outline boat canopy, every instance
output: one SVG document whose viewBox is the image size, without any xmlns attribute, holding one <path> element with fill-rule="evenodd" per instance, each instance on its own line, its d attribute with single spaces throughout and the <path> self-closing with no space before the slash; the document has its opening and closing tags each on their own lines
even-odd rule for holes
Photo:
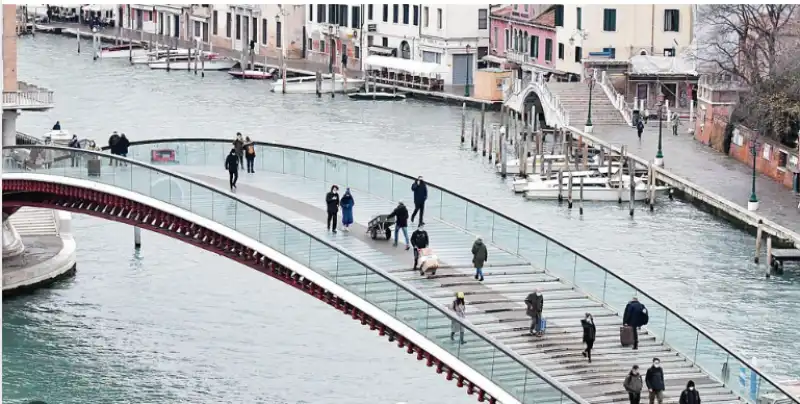
<svg viewBox="0 0 800 404">
<path fill-rule="evenodd" d="M 113 4 L 91 4 L 89 5 L 84 7 L 84 11 L 100 12 L 103 11 L 111 11 L 115 9 L 115 5 Z"/>
<path fill-rule="evenodd" d="M 369 66 L 376 67 L 405 72 L 415 75 L 426 75 L 440 73 L 446 73 L 447 71 L 446 67 L 435 63 L 415 61 L 407 59 L 398 58 L 375 55 L 370 55 L 365 59 L 365 64 Z"/>
</svg>

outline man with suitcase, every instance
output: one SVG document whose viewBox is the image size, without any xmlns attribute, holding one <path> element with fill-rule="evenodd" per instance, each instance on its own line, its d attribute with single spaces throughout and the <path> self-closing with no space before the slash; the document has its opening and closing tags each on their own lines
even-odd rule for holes
<svg viewBox="0 0 800 404">
<path fill-rule="evenodd" d="M 541 329 L 541 325 L 543 306 L 543 297 L 540 289 L 536 289 L 535 292 L 531 293 L 526 297 L 525 301 L 527 308 L 526 313 L 531 319 L 531 325 L 529 331 L 530 335 L 542 336 L 544 330 Z"/>
<path fill-rule="evenodd" d="M 429 247 L 429 238 L 427 233 L 424 229 L 424 226 L 418 226 L 416 230 L 412 233 L 410 241 L 413 248 L 414 261 L 413 268 L 416 272 L 421 249 Z"/>
<path fill-rule="evenodd" d="M 638 350 L 638 328 L 648 324 L 649 318 L 646 307 L 638 301 L 638 299 L 635 295 L 630 302 L 626 306 L 623 317 L 623 326 L 620 331 L 620 339 L 623 346 L 633 345 L 634 350 Z"/>
</svg>

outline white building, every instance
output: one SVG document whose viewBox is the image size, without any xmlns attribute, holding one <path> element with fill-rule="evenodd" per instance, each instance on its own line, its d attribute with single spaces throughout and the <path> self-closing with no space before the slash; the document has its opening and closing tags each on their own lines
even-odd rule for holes
<svg viewBox="0 0 800 404">
<path fill-rule="evenodd" d="M 184 9 L 191 6 L 188 4 L 166 4 L 162 5 L 144 4 L 128 4 L 123 6 L 122 27 L 141 31 L 148 33 L 179 38 L 186 38 L 190 26 L 183 15 Z"/>
<path fill-rule="evenodd" d="M 642 54 L 651 55 L 674 55 L 684 48 L 690 46 L 693 39 L 694 14 L 692 5 L 676 4 L 608 5 L 596 4 L 556 5 L 557 46 L 554 51 L 556 58 L 556 68 L 567 73 L 581 74 L 583 70 L 582 59 L 589 57 L 596 57 L 627 61 L 633 56 Z"/>
<path fill-rule="evenodd" d="M 419 49 L 421 34 L 421 14 L 422 6 L 418 4 L 367 4 L 366 9 L 366 17 L 365 26 L 366 43 L 370 54 L 377 54 L 415 60 L 421 60 L 422 56 Z"/>
<path fill-rule="evenodd" d="M 309 4 L 307 6 L 304 37 L 306 38 L 306 59 L 321 63 L 329 63 L 333 49 L 337 67 L 342 63 L 342 55 L 347 55 L 347 68 L 361 69 L 362 49 L 365 45 L 361 34 L 364 23 L 364 13 L 366 6 L 358 4 Z"/>
</svg>

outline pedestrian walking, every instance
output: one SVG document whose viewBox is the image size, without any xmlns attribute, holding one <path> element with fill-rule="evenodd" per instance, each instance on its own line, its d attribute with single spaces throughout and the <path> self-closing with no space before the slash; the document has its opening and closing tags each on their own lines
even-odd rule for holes
<svg viewBox="0 0 800 404">
<path fill-rule="evenodd" d="M 678 136 L 679 121 L 679 117 L 677 113 L 674 113 L 672 119 L 672 126 L 673 134 L 674 136 Z"/>
<path fill-rule="evenodd" d="M 247 172 L 250 173 L 254 173 L 254 160 L 256 156 L 255 149 L 255 143 L 248 137 L 246 137 L 243 146 L 245 155 Z"/>
<path fill-rule="evenodd" d="M 236 154 L 235 149 L 231 149 L 230 154 L 226 157 L 225 164 L 225 168 L 229 173 L 229 184 L 232 191 L 236 188 L 236 184 L 238 180 L 239 159 Z"/>
<path fill-rule="evenodd" d="M 629 373 L 626 377 L 623 384 L 624 388 L 628 394 L 630 404 L 640 404 L 641 395 L 641 391 L 643 387 L 642 377 L 639 372 L 639 366 L 634 364 Z"/>
<path fill-rule="evenodd" d="M 465 296 L 463 292 L 458 292 L 455 299 L 452 304 L 451 308 L 455 313 L 458 318 L 462 320 L 466 320 L 465 301 Z M 451 324 L 451 330 L 450 337 L 451 341 L 455 341 L 455 334 L 459 332 L 459 344 L 465 344 L 464 334 L 464 330 L 462 324 L 454 320 Z"/>
<path fill-rule="evenodd" d="M 537 289 L 528 295 L 525 300 L 526 306 L 527 306 L 526 313 L 531 319 L 531 323 L 529 331 L 529 334 L 538 336 L 542 335 L 541 323 L 542 319 L 543 303 L 543 297 L 540 289 Z"/>
<path fill-rule="evenodd" d="M 596 336 L 596 327 L 593 320 L 593 316 L 589 313 L 585 313 L 585 318 L 581 320 L 581 324 L 583 329 L 583 336 L 582 340 L 585 344 L 586 348 L 582 353 L 584 357 L 588 357 L 588 362 L 591 363 L 592 361 L 591 353 Z"/>
<path fill-rule="evenodd" d="M 696 390 L 694 381 L 689 380 L 687 384 L 686 389 L 682 392 L 680 397 L 679 404 L 701 404 L 700 393 Z"/>
<path fill-rule="evenodd" d="M 414 261 L 413 266 L 413 270 L 417 269 L 420 252 L 423 249 L 428 247 L 430 242 L 428 234 L 424 229 L 424 226 L 418 226 L 416 230 L 412 233 L 410 241 L 413 248 Z M 420 274 L 424 276 L 424 272 Z"/>
<path fill-rule="evenodd" d="M 116 154 L 123 157 L 127 157 L 129 150 L 130 142 L 126 136 L 125 133 L 121 133 L 119 139 L 114 147 L 116 150 Z M 123 161 L 117 161 L 117 164 L 121 164 L 127 167 L 127 163 Z"/>
<path fill-rule="evenodd" d="M 338 233 L 336 230 L 338 218 L 338 214 L 340 202 L 340 198 L 338 192 L 338 185 L 333 185 L 330 190 L 326 195 L 325 199 L 327 208 L 327 230 L 332 232 L 334 234 Z"/>
<path fill-rule="evenodd" d="M 482 270 L 485 263 L 488 259 L 488 250 L 486 246 L 483 242 L 480 236 L 477 237 L 472 246 L 471 250 L 473 257 L 472 261 L 475 268 L 475 273 L 474 278 L 482 282 L 484 278 Z"/>
<path fill-rule="evenodd" d="M 71 159 L 71 167 L 79 167 L 80 156 L 77 151 L 70 151 Z M 76 134 L 74 134 L 68 145 L 69 148 L 77 149 L 81 149 L 80 143 Z"/>
<path fill-rule="evenodd" d="M 241 133 L 237 131 L 236 137 L 232 143 L 237 157 L 239 161 L 239 165 L 244 165 L 243 151 L 244 145 L 244 140 Z"/>
<path fill-rule="evenodd" d="M 649 317 L 646 307 L 638 301 L 638 299 L 635 295 L 630 302 L 626 306 L 623 317 L 623 327 L 621 337 L 623 346 L 628 346 L 627 341 L 624 340 L 623 336 L 627 335 L 628 331 L 632 333 L 632 342 L 634 351 L 638 349 L 638 329 L 648 323 Z M 624 328 L 626 327 L 630 327 L 630 331 Z"/>
<path fill-rule="evenodd" d="M 414 197 L 414 210 L 411 216 L 411 222 L 413 222 L 418 212 L 419 214 L 419 226 L 424 226 L 424 218 L 423 220 L 424 213 L 425 203 L 427 199 L 427 186 L 424 181 L 422 176 L 419 176 L 417 180 L 412 185 L 412 189 Z"/>
<path fill-rule="evenodd" d="M 344 232 L 350 232 L 349 227 L 353 224 L 354 220 L 353 215 L 354 199 L 351 193 L 349 186 L 340 200 L 340 204 L 342 213 L 342 227 Z"/>
<path fill-rule="evenodd" d="M 659 404 L 663 404 L 663 393 L 665 389 L 664 374 L 660 364 L 660 360 L 654 357 L 652 366 L 647 371 L 645 377 L 645 383 L 649 392 L 649 404 L 653 404 L 657 400 Z"/>
<path fill-rule="evenodd" d="M 54 154 L 52 149 L 43 149 L 42 152 L 42 161 L 45 169 L 50 169 L 54 160 Z M 46 137 L 44 140 L 44 146 L 54 146 L 50 137 Z"/>
<path fill-rule="evenodd" d="M 108 146 L 109 150 L 112 155 L 116 155 L 117 154 L 117 150 L 116 145 L 120 138 L 120 137 L 117 131 L 113 131 L 108 140 Z M 113 165 L 115 160 L 116 159 L 110 158 L 109 161 L 109 166 Z"/>
<path fill-rule="evenodd" d="M 639 119 L 636 126 L 637 130 L 638 138 L 641 142 L 642 135 L 644 128 L 644 124 L 642 119 Z"/>
<path fill-rule="evenodd" d="M 402 231 L 405 239 L 406 245 L 406 250 L 410 250 L 410 244 L 408 235 L 407 231 L 409 214 L 407 209 L 401 200 L 393 211 L 387 218 L 396 218 L 394 237 L 394 241 L 393 246 L 398 246 L 398 240 L 399 232 Z"/>
</svg>

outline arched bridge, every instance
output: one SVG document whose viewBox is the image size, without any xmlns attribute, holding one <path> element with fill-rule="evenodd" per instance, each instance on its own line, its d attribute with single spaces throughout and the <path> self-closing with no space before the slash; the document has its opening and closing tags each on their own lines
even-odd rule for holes
<svg viewBox="0 0 800 404">
<path fill-rule="evenodd" d="M 674 403 L 689 378 L 695 381 L 703 393 L 704 403 L 752 402 L 772 396 L 798 402 L 774 382 L 690 321 L 601 265 L 528 226 L 431 183 L 425 220 L 433 245 L 445 265 L 433 279 L 421 279 L 410 270 L 411 259 L 399 249 L 369 240 L 362 235 L 363 225 L 371 215 L 388 212 L 398 199 L 408 199 L 413 178 L 372 164 L 329 153 L 278 144 L 256 143 L 256 175 L 242 173 L 236 198 L 248 214 L 227 210 L 228 192 L 209 193 L 207 186 L 228 186 L 220 167 L 231 146 L 229 139 L 174 139 L 133 143 L 128 154 L 135 160 L 150 161 L 154 150 L 171 150 L 176 158 L 169 171 L 144 165 L 121 167 L 103 165 L 103 174 L 93 179 L 150 196 L 248 235 L 307 267 L 390 316 L 378 321 L 394 331 L 403 324 L 477 372 L 474 378 L 408 335 L 400 334 L 437 359 L 444 367 L 472 382 L 473 387 L 503 402 L 575 402 L 610 403 L 628 399 L 620 384 L 632 364 L 647 366 L 654 355 L 660 357 L 667 376 L 666 402 Z M 324 210 L 319 208 L 324 194 L 332 183 L 352 188 L 356 198 L 356 223 L 351 234 L 325 235 Z M 651 322 L 641 334 L 639 351 L 620 348 L 618 342 L 619 313 L 633 294 L 649 308 Z M 522 298 L 535 288 L 543 289 L 548 329 L 545 339 L 529 337 Z M 448 340 L 452 315 L 444 308 L 457 290 L 467 294 L 467 344 L 459 347 Z M 482 235 L 489 246 L 490 258 L 483 284 L 471 279 L 469 247 L 477 233 Z M 599 333 L 592 365 L 582 358 L 579 320 L 586 311 L 593 312 Z M 244 220 L 255 214 L 277 216 L 286 228 L 303 235 L 283 237 L 259 230 Z M 323 266 L 322 247 L 330 256 L 348 257 L 348 268 L 358 263 L 358 274 L 337 276 Z M 74 170 L 66 160 L 47 170 L 36 168 L 34 172 L 88 180 L 85 165 Z M 296 246 L 299 239 L 305 254 L 284 248 L 282 242 Z M 740 384 L 739 374 L 753 375 L 755 383 Z M 491 384 L 509 395 L 504 399 L 493 392 Z M 162 180 L 175 172 L 175 181 Z M 434 317 L 417 313 L 432 312 Z"/>
</svg>

